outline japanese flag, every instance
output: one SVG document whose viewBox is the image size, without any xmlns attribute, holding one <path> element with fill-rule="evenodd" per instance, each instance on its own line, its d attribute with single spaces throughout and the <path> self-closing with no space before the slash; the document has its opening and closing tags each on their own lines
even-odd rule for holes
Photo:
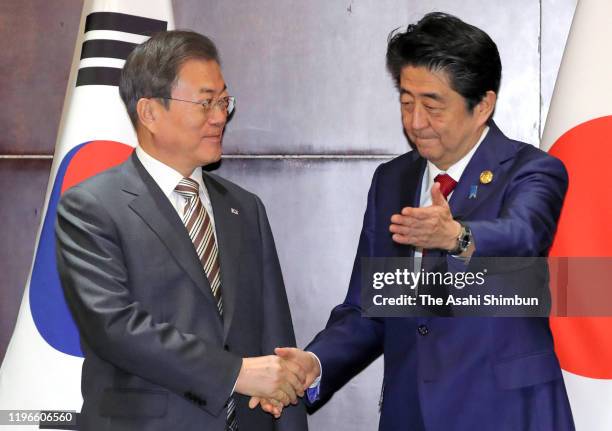
<svg viewBox="0 0 612 431">
<path fill-rule="evenodd" d="M 612 35 L 612 2 L 608 0 L 579 0 L 566 46 L 543 136 L 542 148 L 562 160 L 567 167 L 570 179 L 568 192 L 551 252 L 551 256 L 576 257 L 612 257 L 612 192 L 610 170 L 612 163 L 612 57 L 611 53 Z M 551 327 L 554 333 L 556 350 L 560 360 L 576 425 L 578 431 L 612 431 L 612 317 L 563 317 L 551 319 Z"/>
</svg>

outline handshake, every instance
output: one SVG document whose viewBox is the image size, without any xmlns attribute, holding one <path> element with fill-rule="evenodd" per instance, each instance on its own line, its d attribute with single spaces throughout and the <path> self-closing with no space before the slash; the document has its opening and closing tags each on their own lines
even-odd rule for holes
<svg viewBox="0 0 612 431">
<path fill-rule="evenodd" d="M 319 362 L 313 354 L 296 348 L 275 348 L 275 355 L 248 358 L 244 358 L 234 391 L 244 395 L 251 396 L 248 406 L 252 409 L 259 405 L 265 411 L 279 418 L 283 408 L 291 403 L 297 405 L 297 398 L 303 396 L 305 391 L 321 373 Z"/>
</svg>

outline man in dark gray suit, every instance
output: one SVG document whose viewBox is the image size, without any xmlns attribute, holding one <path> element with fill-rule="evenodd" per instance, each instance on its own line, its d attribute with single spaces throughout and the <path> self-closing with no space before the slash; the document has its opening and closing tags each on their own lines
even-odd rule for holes
<svg viewBox="0 0 612 431">
<path fill-rule="evenodd" d="M 81 334 L 85 358 L 82 374 L 83 405 L 80 430 L 307 430 L 304 405 L 288 406 L 279 420 L 259 409 L 248 409 L 249 397 L 254 397 L 250 407 L 255 407 L 258 398 L 273 400 L 276 414 L 302 396 L 305 376 L 299 367 L 273 355 L 274 346 L 295 345 L 292 323 L 276 250 L 264 208 L 258 197 L 220 177 L 202 172 L 201 167 L 220 160 L 222 132 L 235 103 L 228 93 L 221 71 L 217 50 L 209 39 L 193 32 L 174 31 L 157 34 L 131 52 L 122 71 L 120 93 L 137 133 L 139 146 L 127 161 L 66 191 L 60 203 L 56 227 L 58 267 L 65 295 Z"/>
</svg>

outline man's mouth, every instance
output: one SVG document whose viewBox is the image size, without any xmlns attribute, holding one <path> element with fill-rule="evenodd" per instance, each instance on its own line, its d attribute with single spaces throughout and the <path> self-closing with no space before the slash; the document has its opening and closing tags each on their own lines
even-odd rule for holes
<svg viewBox="0 0 612 431">
<path fill-rule="evenodd" d="M 220 140 L 222 135 L 221 134 L 217 134 L 215 135 L 209 135 L 203 136 L 202 140 L 203 139 L 208 140 Z"/>
<path fill-rule="evenodd" d="M 415 136 L 415 141 L 420 142 L 427 142 L 432 141 L 436 139 L 436 137 L 421 137 L 417 136 L 416 138 Z"/>
</svg>

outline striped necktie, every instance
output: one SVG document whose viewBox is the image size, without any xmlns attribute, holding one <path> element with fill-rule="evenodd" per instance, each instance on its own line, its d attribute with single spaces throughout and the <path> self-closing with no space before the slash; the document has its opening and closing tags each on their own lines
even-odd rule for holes
<svg viewBox="0 0 612 431">
<path fill-rule="evenodd" d="M 182 219 L 200 260 L 207 278 L 211 287 L 212 293 L 216 301 L 219 313 L 223 317 L 223 304 L 218 253 L 218 249 L 211 220 L 200 199 L 198 182 L 190 178 L 183 178 L 176 187 L 175 191 L 187 200 Z M 228 401 L 227 408 L 226 431 L 238 431 L 235 400 L 233 396 Z"/>
</svg>

